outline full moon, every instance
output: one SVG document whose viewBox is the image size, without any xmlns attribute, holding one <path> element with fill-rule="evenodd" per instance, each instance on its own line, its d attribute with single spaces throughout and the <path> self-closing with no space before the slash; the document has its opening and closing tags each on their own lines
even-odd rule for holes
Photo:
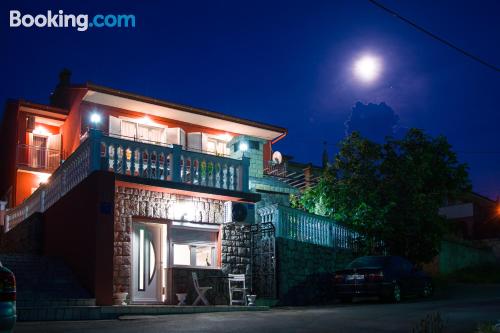
<svg viewBox="0 0 500 333">
<path fill-rule="evenodd" d="M 354 66 L 354 74 L 362 81 L 368 83 L 373 81 L 377 79 L 380 74 L 381 70 L 381 65 L 380 60 L 376 57 L 369 55 L 365 55 L 355 61 Z"/>
</svg>

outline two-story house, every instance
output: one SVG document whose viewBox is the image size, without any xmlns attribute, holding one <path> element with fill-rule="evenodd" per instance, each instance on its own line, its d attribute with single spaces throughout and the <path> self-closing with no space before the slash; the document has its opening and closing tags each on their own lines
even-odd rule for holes
<svg viewBox="0 0 500 333">
<path fill-rule="evenodd" d="M 0 194 L 7 209 L 3 214 L 4 232 L 11 232 L 21 223 L 37 214 L 43 221 L 43 229 L 40 235 L 44 255 L 63 257 L 81 282 L 95 297 L 98 304 L 112 304 L 114 293 L 127 292 L 132 303 L 176 303 L 175 293 L 186 292 L 187 279 L 191 270 L 207 271 L 224 269 L 229 272 L 248 273 L 250 261 L 250 232 L 246 224 L 224 224 L 229 221 L 243 222 L 253 218 L 252 205 L 260 200 L 260 194 L 249 189 L 248 185 L 262 177 L 264 168 L 271 159 L 272 145 L 287 134 L 284 128 L 197 108 L 177 104 L 93 84 L 71 84 L 69 71 L 62 71 L 59 83 L 51 97 L 50 106 L 18 100 L 8 102 L 1 131 L 3 161 L 0 165 Z"/>
</svg>

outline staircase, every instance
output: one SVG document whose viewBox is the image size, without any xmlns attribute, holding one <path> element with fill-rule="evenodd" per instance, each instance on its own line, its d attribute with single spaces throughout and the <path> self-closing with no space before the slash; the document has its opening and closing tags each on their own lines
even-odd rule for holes
<svg viewBox="0 0 500 333">
<path fill-rule="evenodd" d="M 72 307 L 82 307 L 95 306 L 95 300 L 90 295 L 78 282 L 70 269 L 61 259 L 36 255 L 26 254 L 0 254 L 0 260 L 2 265 L 14 272 L 16 279 L 17 303 L 18 319 L 23 320 L 26 314 L 31 314 L 41 312 L 47 313 L 46 309 L 58 309 Z M 37 320 L 51 320 L 42 316 Z"/>
</svg>

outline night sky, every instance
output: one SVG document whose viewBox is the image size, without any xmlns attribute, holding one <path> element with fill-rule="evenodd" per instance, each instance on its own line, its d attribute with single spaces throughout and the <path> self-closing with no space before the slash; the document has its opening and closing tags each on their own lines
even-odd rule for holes
<svg viewBox="0 0 500 333">
<path fill-rule="evenodd" d="M 57 82 L 58 72 L 64 67 L 72 69 L 74 83 L 92 82 L 153 97 L 218 111 L 289 128 L 289 135 L 274 147 L 299 161 L 320 164 L 324 140 L 332 155 L 336 150 L 336 143 L 345 136 L 347 124 L 361 129 L 366 136 L 379 135 L 382 127 L 397 135 L 409 127 L 421 128 L 433 135 L 445 134 L 463 161 L 468 162 L 475 191 L 494 198 L 500 195 L 500 74 L 462 55 L 391 16 L 366 0 L 352 1 L 197 1 L 20 1 L 1 2 L 2 24 L 0 34 L 2 38 L 0 99 L 19 98 L 44 103 Z M 500 66 L 500 1 L 398 1 L 380 0 L 383 4 L 496 66 Z M 71 29 L 13 29 L 8 27 L 9 9 L 18 9 L 25 13 L 37 14 L 62 9 L 67 13 L 104 14 L 135 14 L 136 29 L 91 29 L 84 33 Z M 378 81 L 363 85 L 352 76 L 352 62 L 366 52 L 382 58 L 383 68 Z M 360 107 L 350 123 L 352 108 L 358 103 L 386 103 L 383 107 Z"/>
</svg>

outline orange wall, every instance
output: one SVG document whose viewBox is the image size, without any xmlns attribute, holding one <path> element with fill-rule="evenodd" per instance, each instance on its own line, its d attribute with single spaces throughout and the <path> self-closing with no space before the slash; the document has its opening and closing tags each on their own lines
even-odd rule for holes
<svg viewBox="0 0 500 333">
<path fill-rule="evenodd" d="M 87 90 L 86 88 L 75 88 L 70 90 L 66 93 L 70 96 L 68 98 L 70 106 L 70 111 L 67 118 L 61 128 L 62 138 L 62 142 L 63 156 L 68 156 L 78 147 L 80 143 L 80 139 L 82 124 L 82 120 L 80 108 L 81 102 Z"/>
<path fill-rule="evenodd" d="M 30 196 L 32 192 L 32 188 L 38 188 L 40 181 L 36 175 L 31 173 L 17 171 L 16 197 L 15 204 L 17 205 Z"/>
</svg>

